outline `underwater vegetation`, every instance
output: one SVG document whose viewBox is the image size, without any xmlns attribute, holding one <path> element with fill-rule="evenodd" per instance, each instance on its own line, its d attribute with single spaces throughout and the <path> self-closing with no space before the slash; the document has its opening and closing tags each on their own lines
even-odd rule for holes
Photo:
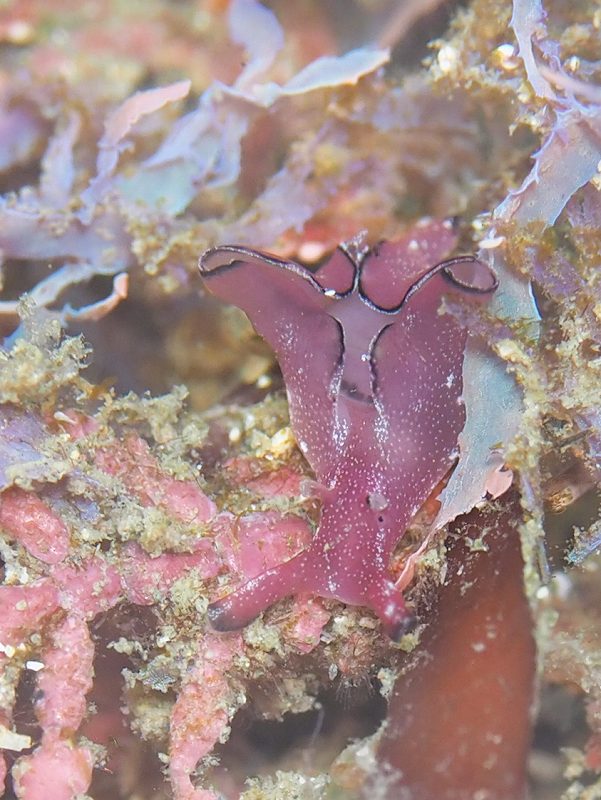
<svg viewBox="0 0 601 800">
<path fill-rule="evenodd" d="M 601 463 L 601 13 L 593 1 L 477 0 L 464 4 L 409 0 L 302 1 L 210 0 L 164 2 L 8 0 L 0 8 L 0 772 L 6 799 L 357 800 L 593 800 L 601 796 L 601 531 L 598 491 Z"/>
</svg>

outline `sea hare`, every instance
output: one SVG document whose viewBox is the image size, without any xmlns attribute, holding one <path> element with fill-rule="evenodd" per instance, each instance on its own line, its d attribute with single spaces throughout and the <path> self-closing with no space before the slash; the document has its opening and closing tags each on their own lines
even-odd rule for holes
<svg viewBox="0 0 601 800">
<path fill-rule="evenodd" d="M 452 291 L 483 298 L 496 289 L 496 278 L 489 268 L 469 255 L 443 261 L 457 243 L 450 223 L 424 222 L 401 239 L 368 247 L 363 234 L 340 246 L 330 260 L 314 273 L 300 265 L 239 246 L 221 246 L 204 253 L 199 266 L 208 289 L 220 298 L 241 308 L 275 351 L 287 389 L 292 427 L 301 449 L 315 474 L 323 504 L 319 526 L 310 546 L 285 563 L 266 571 L 211 606 L 208 613 L 215 629 L 229 630 L 244 626 L 265 609 L 287 595 L 306 592 L 373 609 L 390 636 L 399 637 L 412 618 L 388 571 L 391 554 L 412 518 L 450 470 L 456 458 L 457 440 L 466 420 L 462 399 L 462 362 L 467 333 L 451 315 L 440 313 L 442 294 Z"/>
</svg>

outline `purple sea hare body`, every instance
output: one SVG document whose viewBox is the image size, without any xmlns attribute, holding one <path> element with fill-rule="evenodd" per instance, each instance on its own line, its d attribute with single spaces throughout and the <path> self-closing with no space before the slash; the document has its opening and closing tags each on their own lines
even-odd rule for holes
<svg viewBox="0 0 601 800">
<path fill-rule="evenodd" d="M 457 440 L 466 420 L 462 397 L 462 362 L 467 333 L 451 315 L 440 313 L 442 295 L 449 290 L 484 297 L 496 288 L 496 278 L 484 264 L 467 255 L 444 261 L 457 242 L 450 223 L 429 221 L 414 227 L 404 238 L 369 248 L 362 235 L 339 247 L 331 259 L 314 274 L 302 266 L 238 246 L 222 246 L 206 252 L 199 265 L 207 287 L 220 298 L 243 309 L 259 333 L 271 344 L 277 356 L 287 389 L 292 427 L 301 449 L 315 473 L 323 502 L 320 524 L 311 545 L 290 560 L 257 576 L 210 607 L 211 622 L 220 630 L 239 628 L 286 595 L 306 592 L 373 609 L 391 637 L 405 631 L 411 617 L 388 569 L 392 552 L 416 512 L 448 473 L 456 458 Z"/>
</svg>

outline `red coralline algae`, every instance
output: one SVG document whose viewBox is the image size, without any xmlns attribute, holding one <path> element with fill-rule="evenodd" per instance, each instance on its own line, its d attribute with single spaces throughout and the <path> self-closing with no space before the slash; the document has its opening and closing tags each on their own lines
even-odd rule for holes
<svg viewBox="0 0 601 800">
<path fill-rule="evenodd" d="M 388 570 L 392 551 L 417 511 L 452 467 L 465 417 L 462 401 L 462 363 L 467 334 L 450 315 L 439 314 L 442 293 L 447 291 L 487 297 L 496 287 L 496 277 L 480 262 L 467 256 L 442 262 L 456 242 L 450 223 L 427 222 L 410 230 L 403 239 L 369 248 L 362 235 L 341 246 L 334 256 L 313 275 L 307 268 L 231 245 L 207 252 L 200 261 L 201 272 L 209 290 L 246 311 L 257 330 L 274 348 L 286 381 L 292 426 L 300 448 L 314 470 L 323 502 L 320 525 L 309 547 L 291 560 L 265 572 L 209 608 L 213 626 L 224 631 L 242 626 L 285 595 L 308 592 L 373 609 L 390 635 L 396 638 L 407 628 L 410 616 Z"/>
<path fill-rule="evenodd" d="M 153 557 L 148 554 L 135 542 L 128 542 L 124 549 L 120 569 L 120 573 L 126 595 L 129 601 L 138 605 L 152 605 L 179 578 L 188 571 L 192 569 L 204 579 L 215 577 L 222 568 L 222 562 L 211 539 L 205 539 L 200 541 L 194 553 L 166 553 Z"/>
<path fill-rule="evenodd" d="M 49 579 L 40 579 L 24 586 L 17 585 L 13 586 L 5 585 L 0 588 L 0 605 L 2 612 L 0 619 L 0 636 L 3 644 L 14 647 L 34 630 L 38 628 L 43 618 L 53 612 L 58 606 L 58 590 Z"/>
<path fill-rule="evenodd" d="M 212 633 L 199 641 L 195 665 L 186 677 L 173 710 L 170 723 L 170 760 L 169 773 L 176 800 L 217 800 L 217 794 L 209 790 L 195 789 L 191 780 L 191 775 L 200 759 L 210 754 L 215 744 L 224 734 L 236 707 L 234 692 L 227 679 L 227 674 L 242 646 L 242 638 L 238 635 L 229 636 L 226 640 Z"/>
<path fill-rule="evenodd" d="M 155 459 L 151 454 L 147 443 L 139 436 L 130 433 L 123 444 L 114 442 L 110 448 L 101 450 L 96 457 L 96 463 L 105 472 L 121 479 L 126 487 L 146 506 L 161 506 L 183 521 L 201 523 L 214 516 L 216 509 L 215 505 L 193 482 L 174 479 L 162 474 Z"/>
<path fill-rule="evenodd" d="M 46 737 L 70 736 L 78 730 L 83 720 L 86 709 L 85 697 L 92 686 L 92 669 L 94 649 L 84 618 L 72 615 L 64 618 L 52 631 L 49 647 L 45 650 L 44 667 L 39 676 L 38 685 L 41 694 L 40 699 L 36 701 L 36 714 Z"/>
<path fill-rule="evenodd" d="M 4 528 L 6 534 L 22 544 L 34 557 L 47 564 L 56 564 L 65 558 L 69 549 L 69 532 L 64 522 L 34 493 L 14 487 L 4 492 L 0 497 L 0 526 Z"/>
<path fill-rule="evenodd" d="M 71 800 L 85 793 L 89 786 L 92 777 L 93 757 L 88 748 L 72 746 L 68 741 L 56 739 L 39 748 L 32 756 L 22 758 L 12 770 L 16 795 L 19 800 L 47 800 L 51 797 L 55 800 Z"/>
<path fill-rule="evenodd" d="M 225 474 L 236 483 L 242 483 L 247 487 L 265 497 L 274 497 L 278 496 L 297 497 L 302 494 L 303 482 L 307 483 L 303 475 L 291 468 L 284 465 L 280 466 L 276 469 L 267 470 L 254 459 L 240 456 L 236 458 L 229 459 L 224 465 Z"/>
<path fill-rule="evenodd" d="M 87 619 L 91 619 L 98 614 L 111 608 L 118 602 L 122 595 L 122 581 L 118 569 L 112 564 L 99 555 L 95 555 L 77 564 L 69 564 L 59 565 L 48 571 L 59 591 L 60 606 L 64 609 Z"/>
<path fill-rule="evenodd" d="M 293 604 L 286 632 L 289 641 L 294 643 L 299 652 L 310 653 L 318 644 L 324 628 L 331 616 L 331 612 L 327 609 L 319 598 L 309 598 L 300 596 L 296 598 Z"/>
<path fill-rule="evenodd" d="M 136 501 L 141 509 L 158 509 L 175 525 L 194 526 L 195 536 L 186 541 L 187 552 L 162 552 L 152 555 L 132 539 L 107 552 L 83 550 L 76 556 L 68 535 L 68 527 L 58 508 L 73 512 L 74 506 L 64 500 L 54 509 L 35 492 L 9 487 L 0 498 L 0 522 L 14 548 L 22 548 L 28 555 L 31 570 L 40 577 L 25 584 L 0 586 L 0 668 L 8 681 L 12 661 L 31 646 L 26 644 L 43 627 L 45 635 L 36 648 L 38 697 L 33 707 L 43 735 L 33 751 L 17 760 L 12 770 L 13 789 L 20 800 L 35 800 L 51 796 L 57 800 L 70 800 L 88 789 L 96 756 L 90 746 L 75 744 L 87 715 L 87 697 L 93 685 L 95 648 L 90 633 L 90 625 L 117 606 L 155 606 L 163 602 L 178 581 L 188 576 L 217 592 L 216 579 L 227 578 L 232 586 L 245 582 L 299 552 L 311 542 L 311 525 L 303 518 L 273 510 L 237 514 L 218 512 L 215 504 L 195 481 L 175 478 L 165 472 L 145 439 L 132 432 L 122 439 L 101 433 L 97 419 L 70 411 L 61 415 L 70 441 L 90 450 L 87 457 L 94 476 L 87 485 L 98 488 L 98 474 L 111 478 L 119 500 Z M 216 796 L 192 786 L 191 776 L 199 759 L 209 754 L 227 728 L 243 695 L 228 678 L 228 670 L 243 649 L 240 636 L 202 635 L 172 713 L 170 745 L 170 775 L 176 800 L 199 800 Z M 288 615 L 283 631 L 289 647 L 306 654 L 315 648 L 331 613 L 317 603 L 299 599 Z M 7 695 L 0 721 L 9 730 L 15 696 Z M 119 734 L 121 724 L 119 714 L 106 716 L 109 731 Z M 86 513 L 98 516 L 93 504 Z M 201 537 L 196 530 L 199 522 L 204 526 Z M 94 725 L 85 727 L 93 735 Z M 2 759 L 3 776 L 7 767 Z"/>
</svg>

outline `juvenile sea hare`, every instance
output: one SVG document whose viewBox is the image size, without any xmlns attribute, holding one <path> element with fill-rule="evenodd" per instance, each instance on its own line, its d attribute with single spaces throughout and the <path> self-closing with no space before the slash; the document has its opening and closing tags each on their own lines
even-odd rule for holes
<svg viewBox="0 0 601 800">
<path fill-rule="evenodd" d="M 451 291 L 482 297 L 494 291 L 497 279 L 485 265 L 468 255 L 444 261 L 457 242 L 450 223 L 427 222 L 414 228 L 404 238 L 369 248 L 363 234 L 340 246 L 330 260 L 315 273 L 298 264 L 237 246 L 222 246 L 206 252 L 199 265 L 209 291 L 244 310 L 257 330 L 273 347 L 283 374 L 289 401 L 292 427 L 300 447 L 315 474 L 323 504 L 319 527 L 310 546 L 288 561 L 266 571 L 211 606 L 209 612 L 213 626 L 221 631 L 239 628 L 286 595 L 306 592 L 373 609 L 390 636 L 400 636 L 412 618 L 388 570 L 391 553 L 414 515 L 450 470 L 456 457 L 457 438 L 466 422 L 462 396 L 462 361 L 467 333 L 450 315 L 440 313 L 442 294 Z"/>
</svg>

